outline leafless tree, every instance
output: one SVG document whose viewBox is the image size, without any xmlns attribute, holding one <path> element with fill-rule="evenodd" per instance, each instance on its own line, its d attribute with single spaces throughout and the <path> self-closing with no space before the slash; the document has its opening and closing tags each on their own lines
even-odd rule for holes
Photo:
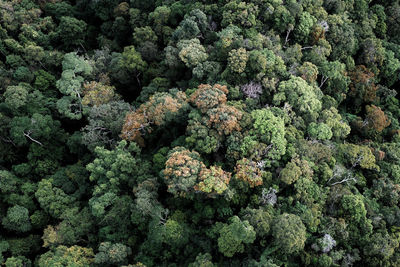
<svg viewBox="0 0 400 267">
<path fill-rule="evenodd" d="M 261 204 L 265 205 L 266 204 L 272 205 L 272 206 L 276 204 L 277 200 L 277 194 L 276 196 L 277 190 L 270 187 L 268 191 L 266 188 L 263 188 L 262 192 L 261 201 L 260 199 Z"/>
<path fill-rule="evenodd" d="M 346 183 L 350 181 L 352 181 L 356 182 L 358 180 L 354 177 L 353 173 L 353 169 L 360 164 L 360 163 L 363 158 L 362 156 L 359 156 L 353 164 L 349 170 L 346 169 L 342 166 L 336 165 L 333 170 L 334 172 L 333 176 L 328 180 L 327 184 L 328 184 L 338 178 L 339 178 L 339 180 L 330 184 L 330 186 L 336 185 L 337 184 Z"/>
<path fill-rule="evenodd" d="M 241 88 L 242 91 L 247 97 L 252 98 L 259 98 L 259 97 L 262 93 L 262 88 L 261 84 L 250 81 L 252 82 L 242 85 Z"/>
</svg>

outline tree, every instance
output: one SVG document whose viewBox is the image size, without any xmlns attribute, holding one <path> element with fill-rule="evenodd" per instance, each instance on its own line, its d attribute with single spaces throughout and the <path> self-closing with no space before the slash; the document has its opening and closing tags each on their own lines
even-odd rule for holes
<svg viewBox="0 0 400 267">
<path fill-rule="evenodd" d="M 231 72 L 240 74 L 243 73 L 246 67 L 247 62 L 249 58 L 249 54 L 246 50 L 245 48 L 240 48 L 238 49 L 234 49 L 229 52 L 228 63 L 228 68 L 229 68 Z"/>
<path fill-rule="evenodd" d="M 319 218 L 321 215 L 320 211 L 321 207 L 323 207 L 325 203 L 327 190 L 322 186 L 313 181 L 313 173 L 312 169 L 307 165 L 304 172 L 303 170 L 303 175 L 298 179 L 294 185 L 295 192 L 294 198 L 309 208 L 307 211 L 303 212 L 302 220 L 307 224 L 309 231 L 315 232 L 317 227 L 319 223 Z M 303 218 L 310 216 L 306 213 L 309 213 L 313 219 L 309 220 Z M 309 222 L 312 220 L 313 222 Z"/>
<path fill-rule="evenodd" d="M 134 29 L 133 38 L 136 45 L 139 45 L 147 41 L 152 42 L 156 42 L 158 38 L 156 34 L 154 32 L 151 27 L 147 26 L 143 27 L 137 27 Z"/>
<path fill-rule="evenodd" d="M 88 124 L 81 129 L 82 135 L 82 144 L 86 145 L 92 152 L 97 146 L 101 147 L 103 146 L 107 148 L 115 146 L 120 139 L 119 136 L 121 132 L 125 119 L 126 115 L 130 110 L 130 105 L 122 101 L 112 101 L 107 103 L 92 107 L 88 113 Z"/>
<path fill-rule="evenodd" d="M 214 83 L 219 80 L 218 75 L 222 67 L 220 63 L 215 61 L 204 61 L 196 66 L 192 71 L 193 76 L 197 79 L 200 80 L 206 79 L 205 81 L 208 83 Z"/>
<path fill-rule="evenodd" d="M 184 19 L 181 22 L 172 35 L 172 39 L 176 41 L 183 40 L 187 40 L 200 37 L 205 33 L 207 25 L 207 17 L 200 9 L 195 9 L 189 12 L 191 13 L 186 14 Z"/>
<path fill-rule="evenodd" d="M 259 167 L 258 169 L 257 163 L 249 160 L 250 159 L 243 158 L 243 159 L 239 161 L 236 163 L 235 172 L 235 178 L 244 182 L 250 186 L 251 188 L 262 185 L 263 181 L 262 176 L 263 172 Z"/>
<path fill-rule="evenodd" d="M 86 83 L 83 85 L 84 89 L 82 92 L 83 97 L 82 100 L 82 105 L 87 106 L 98 106 L 102 104 L 107 104 L 107 103 L 118 99 L 118 95 L 115 94 L 115 87 L 104 84 L 100 82 L 97 82 L 93 81 L 89 83 Z"/>
<path fill-rule="evenodd" d="M 301 78 L 292 76 L 289 80 L 280 83 L 277 89 L 278 92 L 273 96 L 273 104 L 278 105 L 287 101 L 293 108 L 297 112 L 303 115 L 306 120 L 311 121 L 315 120 L 318 116 L 318 112 L 321 110 L 322 106 L 320 99 L 321 94 L 319 89 L 311 86 L 307 84 L 308 83 Z"/>
<path fill-rule="evenodd" d="M 221 23 L 223 27 L 225 27 L 231 24 L 238 24 L 242 26 L 250 28 L 256 25 L 257 21 L 257 16 L 259 11 L 258 6 L 252 3 L 248 3 L 237 0 L 234 0 L 227 3 L 223 8 L 223 15 L 222 13 L 223 18 Z"/>
<path fill-rule="evenodd" d="M 23 256 L 18 256 L 16 257 L 10 257 L 6 260 L 5 265 L 7 267 L 12 267 L 27 266 L 31 266 L 31 262 L 30 260 Z"/>
<path fill-rule="evenodd" d="M 343 120 L 341 115 L 339 114 L 337 109 L 333 107 L 331 107 L 331 108 L 323 110 L 320 116 L 319 120 L 323 121 L 324 124 L 329 127 L 330 131 L 331 131 L 333 136 L 337 138 L 344 138 L 349 134 L 351 129 L 349 125 Z"/>
<path fill-rule="evenodd" d="M 279 117 L 275 116 L 271 109 L 260 109 L 252 111 L 251 115 L 253 119 L 253 129 L 250 130 L 250 134 L 258 138 L 262 142 L 268 145 L 265 152 L 270 161 L 279 160 L 284 153 L 285 155 L 287 142 L 285 138 L 285 123 L 283 119 Z"/>
<path fill-rule="evenodd" d="M 257 236 L 263 238 L 268 236 L 272 227 L 273 217 L 272 211 L 270 209 L 266 210 L 260 208 L 256 209 L 254 209 L 247 207 L 247 208 L 241 211 L 241 216 L 242 220 L 245 220 L 249 222 L 249 224 L 253 226 Z"/>
<path fill-rule="evenodd" d="M 13 76 L 14 79 L 20 82 L 24 82 L 29 83 L 34 79 L 34 75 L 33 74 L 28 68 L 24 66 L 21 66 L 17 68 L 14 73 Z"/>
<path fill-rule="evenodd" d="M 157 93 L 150 97 L 148 101 L 142 105 L 136 110 L 127 114 L 125 120 L 122 130 L 121 137 L 126 140 L 138 142 L 139 145 L 144 146 L 144 141 L 142 134 L 146 132 L 148 133 L 152 132 L 152 125 L 161 126 L 176 118 L 187 109 L 186 95 L 183 92 L 171 89 L 169 93 Z"/>
<path fill-rule="evenodd" d="M 376 95 L 377 87 L 375 84 L 375 75 L 369 69 L 362 65 L 358 65 L 350 74 L 351 81 L 350 86 L 350 90 L 349 94 L 352 98 L 353 102 L 356 106 L 360 106 L 363 101 L 368 103 L 372 102 L 376 99 Z"/>
<path fill-rule="evenodd" d="M 87 26 L 86 22 L 77 19 L 73 17 L 67 16 L 63 16 L 60 18 L 60 22 L 57 28 L 55 33 L 56 39 L 60 40 L 64 47 L 68 48 L 84 44 L 84 41 L 86 37 L 86 32 Z"/>
<path fill-rule="evenodd" d="M 107 242 L 102 242 L 99 247 L 98 250 L 99 252 L 95 255 L 94 262 L 94 263 L 98 264 L 107 265 L 117 265 L 126 264 L 128 259 L 127 259 L 130 254 L 132 253 L 131 249 L 123 244 L 119 243 L 111 244 L 113 243 Z"/>
<path fill-rule="evenodd" d="M 74 14 L 75 11 L 73 6 L 71 6 L 71 4 L 65 2 L 61 2 L 53 3 L 50 2 L 49 4 L 48 2 L 44 8 L 46 12 L 54 17 L 58 20 L 63 16 L 67 16 L 73 14 Z"/>
<path fill-rule="evenodd" d="M 379 168 L 375 163 L 376 160 L 370 148 L 366 146 L 357 145 L 353 144 L 344 144 L 339 146 L 339 151 L 344 160 L 348 162 L 352 165 L 354 166 L 358 166 L 358 164 L 361 168 L 368 169 L 379 169 Z"/>
<path fill-rule="evenodd" d="M 200 172 L 199 176 L 200 182 L 193 187 L 197 191 L 206 193 L 210 198 L 216 195 L 220 195 L 228 189 L 228 185 L 231 177 L 231 173 L 225 172 L 221 167 L 217 166 L 212 166 L 208 169 L 204 169 Z"/>
<path fill-rule="evenodd" d="M 226 86 L 216 84 L 212 86 L 207 84 L 201 84 L 195 92 L 190 97 L 189 101 L 195 105 L 200 111 L 192 111 L 189 115 L 190 120 L 186 131 L 191 135 L 185 140 L 189 144 L 194 145 L 199 152 L 207 153 L 216 152 L 220 147 L 225 136 L 229 135 L 233 132 L 241 130 L 240 121 L 244 115 L 242 111 L 233 106 L 226 105 L 227 98 L 226 94 L 229 92 Z"/>
<path fill-rule="evenodd" d="M 31 224 L 29 218 L 29 210 L 24 207 L 18 205 L 12 206 L 14 207 L 9 208 L 7 212 L 7 216 L 2 220 L 2 224 L 6 229 L 19 232 L 26 232 L 31 230 Z"/>
<path fill-rule="evenodd" d="M 63 71 L 61 77 L 56 83 L 56 85 L 60 92 L 66 95 L 57 101 L 57 106 L 60 113 L 72 119 L 81 119 L 83 110 L 82 105 L 82 85 L 85 76 L 87 77 L 92 73 L 93 69 L 90 62 L 79 56 L 75 53 L 69 53 L 65 55 L 62 63 Z"/>
<path fill-rule="evenodd" d="M 44 146 L 52 140 L 56 136 L 60 137 L 64 135 L 63 131 L 60 129 L 61 125 L 60 121 L 55 120 L 54 121 L 50 115 L 43 115 L 36 113 L 29 118 L 25 116 L 21 117 L 14 117 L 9 126 L 10 128 L 10 137 L 13 141 L 15 145 L 21 146 L 30 143 L 34 143 L 40 146 Z"/>
<path fill-rule="evenodd" d="M 382 67 L 385 56 L 385 49 L 383 48 L 382 43 L 379 39 L 373 38 L 368 38 L 364 40 L 363 39 L 362 45 L 361 43 L 362 53 L 359 59 L 360 63 L 366 66 L 372 70 L 376 74 L 378 74 L 380 68 Z"/>
<path fill-rule="evenodd" d="M 286 71 L 286 67 L 283 60 L 280 56 L 275 54 L 274 51 L 267 49 L 261 50 L 253 50 L 249 52 L 248 61 L 246 65 L 246 69 L 248 70 L 248 73 L 257 78 L 258 77 L 264 76 L 272 78 L 276 76 L 280 77 L 284 75 Z"/>
<path fill-rule="evenodd" d="M 290 254 L 297 253 L 304 248 L 306 239 L 306 228 L 299 217 L 293 214 L 284 213 L 276 217 L 273 224 L 272 229 L 272 234 L 274 238 L 274 244 L 282 249 L 282 254 Z"/>
<path fill-rule="evenodd" d="M 4 94 L 5 101 L 4 102 L 8 105 L 11 110 L 17 110 L 25 105 L 27 101 L 28 92 L 26 88 L 23 86 L 8 86 Z"/>
<path fill-rule="evenodd" d="M 298 69 L 298 73 L 299 72 L 301 78 L 305 80 L 307 83 L 312 84 L 317 80 L 318 73 L 318 69 L 317 66 L 310 62 L 305 61 Z"/>
<path fill-rule="evenodd" d="M 35 76 L 34 87 L 39 90 L 48 93 L 50 93 L 48 89 L 53 86 L 55 86 L 56 79 L 55 78 L 53 75 L 43 70 L 38 70 L 40 71 L 35 72 Z"/>
<path fill-rule="evenodd" d="M 274 11 L 273 19 L 274 27 L 280 33 L 284 32 L 284 31 L 288 30 L 289 34 L 292 29 L 293 29 L 293 25 L 295 24 L 295 18 L 287 8 L 283 5 L 278 5 Z"/>
<path fill-rule="evenodd" d="M 149 216 L 155 218 L 161 218 L 162 208 L 157 199 L 158 196 L 157 191 L 159 185 L 155 179 L 149 179 L 144 181 L 132 190 L 135 194 L 136 199 L 135 200 L 135 206 L 142 216 Z"/>
<path fill-rule="evenodd" d="M 240 122 L 243 116 L 243 113 L 235 107 L 227 105 L 220 105 L 219 107 L 208 110 L 207 114 L 208 118 L 206 125 L 213 128 L 217 131 L 219 135 L 228 135 L 235 131 L 241 131 Z"/>
<path fill-rule="evenodd" d="M 197 152 L 188 150 L 182 147 L 176 147 L 168 153 L 168 158 L 165 164 L 165 168 L 163 171 L 164 178 L 166 183 L 168 187 L 168 191 L 176 196 L 190 197 L 190 193 L 192 192 L 195 185 L 197 184 L 199 175 L 207 168 L 201 160 L 200 156 Z"/>
<path fill-rule="evenodd" d="M 385 128 L 389 126 L 391 122 L 385 114 L 381 109 L 381 108 L 374 105 L 367 105 L 366 108 L 366 117 L 367 129 L 372 130 L 374 130 L 379 133 L 383 131 Z"/>
<path fill-rule="evenodd" d="M 120 193 L 119 195 L 110 192 L 100 195 L 96 195 L 89 199 L 88 205 L 90 208 L 91 213 L 95 219 L 95 222 L 99 228 L 98 232 L 99 240 L 103 240 L 115 243 L 120 242 L 127 242 L 132 232 L 133 225 L 131 221 L 132 211 L 133 213 L 134 201 L 130 195 Z"/>
<path fill-rule="evenodd" d="M 218 245 L 219 251 L 227 257 L 231 257 L 237 253 L 242 253 L 244 250 L 244 244 L 249 244 L 253 243 L 256 237 L 256 233 L 254 230 L 253 226 L 251 226 L 247 220 L 241 221 L 238 216 L 234 216 L 229 219 L 229 224 L 224 224 L 219 231 Z"/>
<path fill-rule="evenodd" d="M 16 192 L 21 185 L 22 184 L 22 180 L 16 176 L 11 172 L 4 170 L 0 170 L 0 177 L 2 182 L 0 184 L 0 190 L 2 194 L 3 197 L 8 194 L 13 193 L 11 192 Z"/>
<path fill-rule="evenodd" d="M 201 84 L 195 92 L 190 96 L 189 101 L 195 105 L 202 113 L 206 113 L 209 109 L 215 108 L 221 105 L 226 103 L 228 91 L 227 86 L 216 84 L 212 86 L 207 84 Z"/>
<path fill-rule="evenodd" d="M 35 196 L 41 207 L 54 218 L 60 218 L 61 214 L 66 210 L 73 207 L 76 201 L 75 197 L 71 196 L 67 194 L 61 189 L 53 185 L 53 179 L 42 179 L 38 184 L 38 188 L 35 194 Z"/>
<path fill-rule="evenodd" d="M 41 255 L 38 260 L 38 267 L 63 266 L 74 266 L 81 267 L 88 266 L 94 262 L 94 254 L 92 249 L 78 246 L 77 245 L 69 247 L 63 246 L 59 246 L 53 251 L 49 251 Z"/>
<path fill-rule="evenodd" d="M 332 237 L 331 235 L 327 234 L 325 234 L 325 235 L 317 240 L 317 242 L 312 245 L 312 248 L 318 252 L 318 251 L 322 251 L 323 253 L 327 253 L 331 250 L 336 246 L 336 242 Z"/>
<path fill-rule="evenodd" d="M 187 244 L 188 242 L 189 237 L 189 233 L 187 228 L 184 223 L 181 223 L 177 221 L 172 219 L 168 219 L 163 227 L 164 228 L 163 235 L 163 242 L 175 248 L 178 248 L 183 246 Z"/>
<path fill-rule="evenodd" d="M 399 80 L 399 77 L 398 72 L 400 68 L 400 61 L 399 59 L 395 57 L 394 52 L 386 48 L 385 53 L 385 58 L 383 62 L 383 66 L 380 69 L 380 75 L 384 80 L 387 84 L 388 86 L 392 86 L 395 82 Z"/>
<path fill-rule="evenodd" d="M 204 253 L 206 254 L 201 254 L 197 255 L 195 261 L 189 264 L 189 267 L 212 267 L 216 266 L 212 263 L 212 258 L 210 254 L 208 253 Z"/>
<path fill-rule="evenodd" d="M 323 123 L 317 123 L 313 122 L 308 125 L 307 131 L 310 137 L 314 139 L 323 140 L 328 140 L 332 138 L 333 134 L 330 127 L 327 124 Z"/>
<path fill-rule="evenodd" d="M 186 66 L 190 68 L 194 68 L 195 67 L 201 63 L 207 60 L 208 56 L 205 49 L 200 43 L 199 39 L 195 38 L 194 39 L 186 40 L 182 40 L 177 43 L 177 46 L 179 53 L 178 52 L 179 57 Z"/>
<path fill-rule="evenodd" d="M 286 168 L 283 168 L 279 174 L 280 180 L 289 185 L 295 182 L 299 179 L 302 174 L 302 170 L 301 169 L 296 163 L 297 163 L 295 159 L 294 161 L 292 158 L 292 161 L 287 163 L 285 167 Z"/>
<path fill-rule="evenodd" d="M 331 55 L 332 59 L 337 60 L 343 59 L 347 56 L 351 55 L 350 56 L 354 55 L 358 47 L 358 45 L 355 30 L 350 19 L 346 15 L 342 14 L 335 14 L 328 17 L 327 22 L 329 26 L 329 30 L 326 35 L 326 40 L 331 44 L 332 48 L 332 53 Z"/>
<path fill-rule="evenodd" d="M 149 162 L 139 157 L 141 150 L 134 142 L 129 144 L 124 140 L 119 142 L 117 146 L 112 150 L 108 150 L 102 147 L 97 147 L 95 150 L 96 159 L 85 167 L 90 173 L 89 180 L 96 183 L 93 190 L 93 196 L 100 196 L 106 193 L 112 193 L 117 194 L 128 185 L 130 187 L 148 178 L 148 170 L 150 170 Z"/>
<path fill-rule="evenodd" d="M 342 102 L 346 97 L 346 96 L 350 82 L 350 78 L 347 73 L 345 64 L 341 63 L 338 61 L 324 61 L 320 66 L 319 70 L 322 76 L 320 81 L 319 86 L 324 93 L 329 95 L 336 99 L 338 103 Z"/>
<path fill-rule="evenodd" d="M 369 235 L 372 231 L 373 228 L 371 220 L 367 218 L 367 211 L 364 202 L 364 197 L 361 195 L 347 194 L 342 197 L 340 204 L 341 204 L 341 208 L 339 214 L 343 216 L 349 224 L 349 232 L 350 236 L 355 240 L 360 239 L 364 235 Z"/>
<path fill-rule="evenodd" d="M 372 235 L 369 241 L 364 249 L 364 254 L 372 258 L 376 258 L 370 261 L 377 265 L 383 264 L 384 261 L 388 260 L 394 254 L 396 249 L 399 245 L 399 238 L 395 235 L 384 232 L 377 232 Z M 377 262 L 376 256 L 379 260 Z"/>
<path fill-rule="evenodd" d="M 360 222 L 363 218 L 365 218 L 367 214 L 367 209 L 366 211 L 365 206 L 363 201 L 363 197 L 359 195 L 354 195 L 350 194 L 352 195 L 347 195 L 343 196 L 341 203 L 342 205 L 342 213 L 352 217 L 350 218 L 356 222 Z"/>
<path fill-rule="evenodd" d="M 34 62 L 36 61 L 42 64 L 41 62 L 45 55 L 44 50 L 42 47 L 30 44 L 30 45 L 25 46 L 24 51 L 24 56 L 27 61 L 31 61 Z"/>
<path fill-rule="evenodd" d="M 310 35 L 313 25 L 316 23 L 317 19 L 309 13 L 305 11 L 301 13 L 298 24 L 297 24 L 295 29 L 294 32 L 297 40 L 301 42 L 306 42 L 308 39 Z"/>
<path fill-rule="evenodd" d="M 226 58 L 228 55 L 228 53 L 232 47 L 235 47 L 243 42 L 243 36 L 239 34 L 243 31 L 238 27 L 232 24 L 222 29 L 217 34 L 219 38 L 219 39 L 216 43 L 216 45 L 219 51 L 221 51 L 221 58 Z"/>
<path fill-rule="evenodd" d="M 137 52 L 134 46 L 126 46 L 128 47 L 124 47 L 124 50 L 121 56 L 122 56 L 120 63 L 120 66 L 126 68 L 129 72 L 133 73 L 138 77 L 139 74 L 145 71 L 147 64 L 146 62 L 142 60 L 140 53 Z"/>
<path fill-rule="evenodd" d="M 204 153 L 209 154 L 213 152 L 217 152 L 222 145 L 223 139 L 214 129 L 210 129 L 202 119 L 200 112 L 192 111 L 189 115 L 190 119 L 186 130 L 188 137 L 186 137 L 185 141 L 189 146 L 193 148 L 200 153 Z"/>
<path fill-rule="evenodd" d="M 68 209 L 63 212 L 60 217 L 62 220 L 59 224 L 54 227 L 50 225 L 44 230 L 44 234 L 42 238 L 44 243 L 43 246 L 53 248 L 60 244 L 67 245 L 71 245 L 75 244 L 79 240 L 87 240 L 88 235 L 89 237 L 90 230 L 94 225 L 92 216 L 88 208 L 86 207 L 81 210 L 77 207 L 73 207 L 75 208 Z"/>
<path fill-rule="evenodd" d="M 257 83 L 256 83 L 252 81 L 251 83 L 245 84 L 241 86 L 241 90 L 247 97 L 252 98 L 259 98 L 262 93 L 262 88 L 261 84 Z"/>
</svg>

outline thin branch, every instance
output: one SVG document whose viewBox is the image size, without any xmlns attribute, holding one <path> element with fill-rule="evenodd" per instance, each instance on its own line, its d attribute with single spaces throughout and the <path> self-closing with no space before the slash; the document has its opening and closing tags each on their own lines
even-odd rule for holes
<svg viewBox="0 0 400 267">
<path fill-rule="evenodd" d="M 288 30 L 285 38 L 285 42 L 283 46 L 285 47 L 289 40 L 289 36 L 291 31 L 293 30 L 289 29 Z"/>
<path fill-rule="evenodd" d="M 328 79 L 328 77 L 324 76 L 322 76 L 320 85 L 319 86 L 320 89 Z"/>
<path fill-rule="evenodd" d="M 49 70 L 43 65 L 43 64 L 40 60 L 38 61 L 41 66 L 47 71 Z"/>
<path fill-rule="evenodd" d="M 136 79 L 140 88 L 142 88 L 141 83 L 139 77 L 141 74 L 142 73 L 138 73 L 136 76 Z"/>
<path fill-rule="evenodd" d="M 85 48 L 82 44 L 83 43 L 79 43 L 79 44 L 83 49 L 86 54 L 87 52 Z"/>
<path fill-rule="evenodd" d="M 24 135 L 25 136 L 31 140 L 32 141 L 40 145 L 41 146 L 42 146 L 44 145 L 40 142 L 36 140 L 30 136 L 31 132 L 26 133 L 24 132 L 23 131 Z"/>
<path fill-rule="evenodd" d="M 337 184 L 339 184 L 350 181 L 350 180 L 354 180 L 352 181 L 356 182 L 356 179 L 353 177 L 348 177 L 346 178 L 341 181 L 336 182 L 330 185 L 333 186 Z"/>
<path fill-rule="evenodd" d="M 1 137 L 2 141 L 9 143 L 10 143 L 15 147 L 16 147 L 15 143 L 9 138 L 5 139 L 6 138 Z"/>
<path fill-rule="evenodd" d="M 355 181 L 354 182 L 358 181 L 352 175 L 352 170 L 357 166 L 358 166 L 363 158 L 361 155 L 357 157 L 357 158 L 345 175 L 346 177 L 344 178 L 340 181 L 330 184 L 330 186 L 331 186 L 342 183 L 347 182 L 351 180 Z M 341 174 L 337 172 L 327 181 L 327 184 L 332 180 L 337 177 L 342 176 L 343 173 Z"/>
</svg>

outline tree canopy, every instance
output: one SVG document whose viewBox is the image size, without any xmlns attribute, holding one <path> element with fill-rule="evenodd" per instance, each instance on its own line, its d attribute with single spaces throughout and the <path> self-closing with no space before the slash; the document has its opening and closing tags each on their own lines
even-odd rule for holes
<svg viewBox="0 0 400 267">
<path fill-rule="evenodd" d="M 149 267 L 158 266 L 247 266 L 251 267 L 304 266 L 400 266 L 400 11 L 400 1 L 366 0 L 203 0 L 199 1 L 177 0 L 76 0 L 0 0 L 0 266 L 98 267 L 103 266 Z"/>
</svg>

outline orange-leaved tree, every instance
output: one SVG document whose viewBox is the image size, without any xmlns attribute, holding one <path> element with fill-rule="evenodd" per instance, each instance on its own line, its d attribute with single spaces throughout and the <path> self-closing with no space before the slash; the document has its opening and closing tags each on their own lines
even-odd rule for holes
<svg viewBox="0 0 400 267">
<path fill-rule="evenodd" d="M 137 142 L 140 146 L 144 146 L 144 140 L 142 136 L 143 134 L 152 132 L 152 125 L 161 126 L 179 115 L 181 111 L 183 111 L 188 107 L 186 96 L 184 92 L 173 89 L 168 92 L 159 92 L 150 97 L 149 100 L 133 112 L 128 113 L 126 116 L 122 131 L 121 137 L 124 139 Z"/>
<path fill-rule="evenodd" d="M 252 188 L 256 186 L 262 185 L 263 182 L 262 177 L 262 171 L 257 165 L 257 163 L 246 158 L 243 158 L 243 159 L 237 162 L 235 169 L 235 178 L 244 182 L 248 184 Z"/>
<path fill-rule="evenodd" d="M 190 198 L 194 197 L 194 193 L 205 193 L 207 197 L 215 197 L 218 195 L 222 194 L 227 190 L 231 175 L 229 172 L 225 172 L 220 166 L 212 166 L 208 169 L 201 160 L 199 153 L 195 151 L 191 151 L 183 147 L 176 147 L 169 152 L 163 173 L 165 181 L 168 187 L 168 192 L 169 192 L 176 196 Z"/>
<path fill-rule="evenodd" d="M 204 169 L 200 172 L 200 180 L 201 180 L 198 184 L 194 186 L 195 191 L 206 193 L 208 197 L 214 197 L 225 192 L 228 188 L 228 186 L 231 177 L 231 173 L 225 171 L 219 166 L 211 166 L 210 168 Z"/>
<path fill-rule="evenodd" d="M 208 109 L 214 108 L 222 104 L 226 103 L 227 99 L 226 95 L 229 92 L 226 86 L 216 84 L 212 86 L 207 84 L 201 84 L 196 91 L 192 94 L 189 101 L 196 105 L 199 110 L 203 113 L 206 113 Z"/>
<path fill-rule="evenodd" d="M 107 85 L 100 82 L 93 81 L 89 83 L 86 83 L 83 85 L 84 89 L 82 93 L 84 95 L 82 99 L 82 105 L 87 106 L 99 106 L 99 105 L 108 103 L 119 98 L 118 95 L 116 95 L 114 86 Z"/>
<path fill-rule="evenodd" d="M 385 128 L 389 126 L 391 122 L 388 118 L 386 114 L 381 110 L 381 108 L 374 105 L 367 105 L 366 108 L 366 120 L 367 128 L 378 132 L 382 132 Z"/>
<path fill-rule="evenodd" d="M 357 65 L 354 71 L 350 72 L 351 83 L 350 84 L 350 91 L 349 95 L 355 100 L 354 103 L 359 106 L 363 102 L 372 102 L 376 99 L 376 95 L 377 87 L 375 83 L 375 74 L 363 65 Z"/>
</svg>

